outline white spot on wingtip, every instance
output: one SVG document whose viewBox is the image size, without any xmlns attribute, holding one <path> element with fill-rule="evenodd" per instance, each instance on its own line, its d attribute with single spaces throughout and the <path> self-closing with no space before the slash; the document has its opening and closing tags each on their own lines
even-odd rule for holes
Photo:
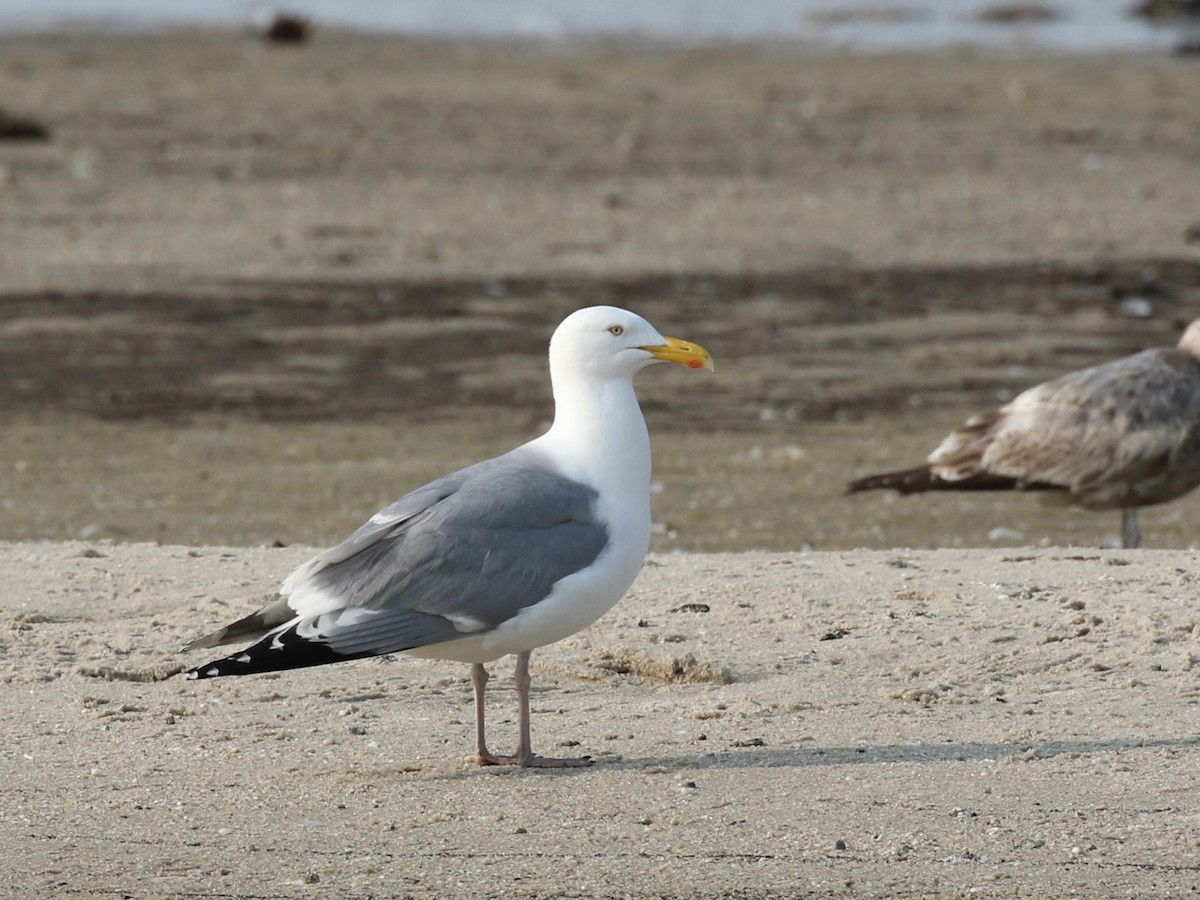
<svg viewBox="0 0 1200 900">
<path fill-rule="evenodd" d="M 251 656 L 247 653 L 248 654 L 243 654 L 237 658 L 236 658 L 235 662 L 242 664 L 247 664 L 251 662 Z"/>
</svg>

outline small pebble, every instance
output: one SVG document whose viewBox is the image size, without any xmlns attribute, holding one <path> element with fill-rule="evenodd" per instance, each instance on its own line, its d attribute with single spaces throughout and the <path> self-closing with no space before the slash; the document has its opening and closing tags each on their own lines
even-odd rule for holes
<svg viewBox="0 0 1200 900">
<path fill-rule="evenodd" d="M 1130 296 L 1121 300 L 1119 305 L 1123 314 L 1131 318 L 1147 318 L 1152 316 L 1154 311 L 1153 305 L 1150 301 L 1143 297 L 1137 296 Z"/>
<path fill-rule="evenodd" d="M 1022 532 L 1018 530 L 1001 526 L 997 526 L 990 530 L 987 536 L 990 541 L 1005 540 L 1017 541 L 1022 540 L 1024 536 Z"/>
</svg>

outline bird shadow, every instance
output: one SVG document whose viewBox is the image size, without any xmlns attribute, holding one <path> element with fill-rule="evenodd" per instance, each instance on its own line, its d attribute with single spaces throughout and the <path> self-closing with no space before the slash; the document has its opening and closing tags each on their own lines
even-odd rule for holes
<svg viewBox="0 0 1200 900">
<path fill-rule="evenodd" d="M 596 764 L 605 768 L 638 769 L 659 766 L 666 768 L 802 768 L 826 766 L 1000 761 L 1006 759 L 1038 760 L 1069 754 L 1094 755 L 1155 748 L 1178 749 L 1193 748 L 1200 744 L 1200 737 L 1152 739 L 1138 738 L 1106 740 L 1048 740 L 1009 742 L 964 742 L 864 745 L 849 747 L 810 747 L 788 748 L 751 747 L 697 754 L 622 757 L 614 760 L 599 759 Z"/>
<path fill-rule="evenodd" d="M 1032 761 L 1073 754 L 1084 755 L 1110 754 L 1149 749 L 1183 750 L 1200 746 L 1200 737 L 1181 738 L 1090 740 L 1048 740 L 1009 742 L 964 742 L 864 745 L 849 747 L 816 747 L 784 748 L 750 747 L 700 753 L 597 757 L 591 767 L 538 770 L 538 775 L 551 771 L 560 776 L 581 777 L 599 771 L 687 770 L 797 768 L 855 765 L 902 764 L 921 764 L 1015 760 Z M 528 769 L 507 768 L 482 770 L 497 775 L 531 773 Z"/>
</svg>

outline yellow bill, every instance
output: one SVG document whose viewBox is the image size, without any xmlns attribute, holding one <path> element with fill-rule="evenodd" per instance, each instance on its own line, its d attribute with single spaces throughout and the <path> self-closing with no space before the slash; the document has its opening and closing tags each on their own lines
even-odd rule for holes
<svg viewBox="0 0 1200 900">
<path fill-rule="evenodd" d="M 705 369 L 713 372 L 714 367 L 710 354 L 700 345 L 670 337 L 665 337 L 666 343 L 662 345 L 653 345 L 643 346 L 639 348 L 651 354 L 657 359 L 677 363 L 695 369 Z"/>
</svg>

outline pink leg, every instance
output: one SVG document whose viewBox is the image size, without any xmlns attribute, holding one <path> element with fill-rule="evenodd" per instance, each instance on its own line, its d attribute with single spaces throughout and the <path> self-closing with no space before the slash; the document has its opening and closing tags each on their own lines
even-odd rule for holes
<svg viewBox="0 0 1200 900">
<path fill-rule="evenodd" d="M 480 765 L 513 765 L 525 767 L 579 767 L 592 765 L 591 757 L 563 758 L 542 757 L 533 753 L 531 745 L 529 690 L 531 678 L 528 671 L 530 652 L 518 653 L 515 674 L 519 716 L 519 743 L 516 753 L 511 756 L 500 756 L 490 753 L 487 749 L 484 734 L 484 692 L 489 676 L 482 664 L 474 664 L 471 671 L 475 696 L 476 718 L 476 762 Z"/>
<path fill-rule="evenodd" d="M 485 727 L 485 692 L 490 676 L 482 664 L 476 663 L 471 666 L 471 677 L 474 695 L 476 734 L 476 761 L 480 766 L 489 764 L 492 757 L 486 746 Z"/>
</svg>

